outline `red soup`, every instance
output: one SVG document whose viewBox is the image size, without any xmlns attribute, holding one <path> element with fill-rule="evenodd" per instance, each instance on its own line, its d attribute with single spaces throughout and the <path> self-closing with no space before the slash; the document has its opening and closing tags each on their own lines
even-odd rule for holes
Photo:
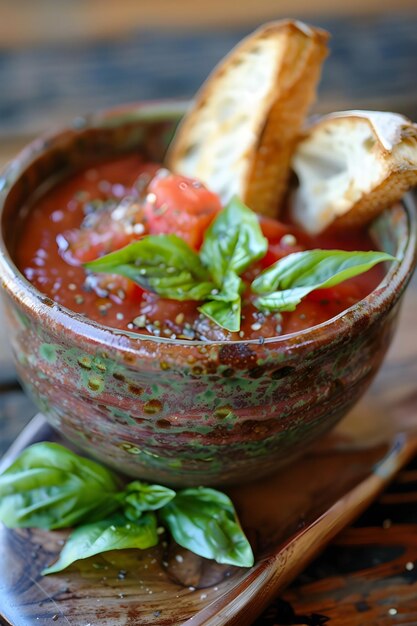
<svg viewBox="0 0 417 626">
<path fill-rule="evenodd" d="M 58 303 L 106 326 L 169 338 L 209 340 L 234 340 L 276 336 L 301 330 L 324 322 L 361 300 L 375 288 L 383 276 L 383 268 L 378 266 L 333 288 L 315 291 L 306 297 L 293 312 L 265 314 L 252 306 L 253 297 L 248 286 L 243 297 L 241 332 L 232 333 L 213 323 L 198 311 L 199 302 L 167 300 L 144 290 L 128 279 L 117 275 L 93 274 L 85 271 L 83 263 L 123 247 L 147 234 L 175 233 L 197 250 L 201 244 L 204 232 L 221 208 L 217 197 L 197 182 L 170 175 L 160 176 L 156 186 L 153 177 L 160 166 L 146 163 L 137 155 L 128 155 L 87 169 L 56 185 L 35 202 L 23 223 L 16 254 L 17 264 L 29 281 Z M 243 278 L 248 283 L 262 270 L 283 256 L 299 251 L 316 248 L 351 250 L 370 250 L 376 247 L 365 230 L 349 232 L 345 235 L 309 237 L 291 225 L 260 217 L 261 228 L 269 244 L 266 256 L 247 271 Z"/>
</svg>

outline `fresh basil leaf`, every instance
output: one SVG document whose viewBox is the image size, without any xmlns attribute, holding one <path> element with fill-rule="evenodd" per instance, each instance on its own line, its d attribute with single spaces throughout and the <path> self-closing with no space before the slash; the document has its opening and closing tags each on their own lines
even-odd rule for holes
<svg viewBox="0 0 417 626">
<path fill-rule="evenodd" d="M 224 302 L 234 302 L 240 295 L 245 289 L 245 285 L 242 279 L 238 275 L 233 272 L 228 272 L 225 277 L 223 283 L 221 290 L 213 290 L 208 298 L 211 300 L 216 300 Z"/>
<path fill-rule="evenodd" d="M 117 251 L 85 264 L 85 268 L 94 272 L 117 274 L 127 277 L 140 285 L 143 289 L 155 292 L 162 297 L 183 301 L 188 300 L 203 300 L 207 298 L 215 287 L 210 278 L 197 253 L 189 247 L 187 243 L 176 235 L 149 235 Z"/>
<path fill-rule="evenodd" d="M 254 302 L 256 307 L 264 311 L 275 312 L 273 311 L 287 312 L 294 311 L 303 298 L 314 289 L 310 287 L 301 287 L 287 290 L 273 292 L 257 298 Z"/>
<path fill-rule="evenodd" d="M 63 528 L 85 520 L 93 521 L 109 515 L 120 507 L 117 496 L 118 482 L 111 472 L 95 462 L 82 457 L 57 444 L 51 443 L 38 443 L 27 448 L 9 468 L 4 471 L 0 477 L 0 519 L 7 527 L 35 527 L 47 529 Z"/>
<path fill-rule="evenodd" d="M 392 261 L 396 258 L 384 252 L 364 251 L 357 252 L 337 250 L 324 250 L 318 249 L 294 253 L 284 257 L 262 272 L 252 283 L 252 291 L 259 294 L 273 291 L 304 287 L 325 288 L 333 286 L 347 279 L 365 272 L 377 264 L 384 261 Z"/>
<path fill-rule="evenodd" d="M 205 233 L 204 240 L 200 254 L 204 265 L 208 268 L 218 287 L 222 288 L 226 275 L 231 272 L 238 275 L 245 271 L 252 263 L 263 257 L 266 253 L 268 245 L 267 239 L 263 235 L 256 214 L 242 203 L 238 198 L 234 196 L 228 204 L 217 216 Z"/>
<path fill-rule="evenodd" d="M 237 332 L 240 330 L 241 316 L 241 299 L 239 295 L 232 301 L 212 300 L 205 303 L 198 308 L 198 310 L 215 323 L 225 329 L 231 332 Z"/>
<path fill-rule="evenodd" d="M 255 300 L 255 305 L 259 308 L 272 311 L 292 311 L 307 294 L 315 290 L 334 286 L 350 278 L 366 272 L 380 262 L 397 260 L 394 257 L 384 252 L 365 251 L 351 252 L 336 250 L 309 250 L 302 252 L 298 252 L 284 257 L 262 272 L 252 283 L 252 291 L 258 294 L 267 294 Z"/>
<path fill-rule="evenodd" d="M 129 520 L 137 520 L 143 512 L 160 509 L 175 497 L 176 493 L 175 491 L 164 486 L 152 484 L 148 484 L 138 481 L 134 481 L 129 483 L 121 495 L 123 503 L 123 507 L 124 513 Z"/>
<path fill-rule="evenodd" d="M 177 493 L 176 497 L 168 504 L 160 510 L 160 515 L 163 522 L 168 528 L 178 544 L 205 558 L 213 559 L 219 563 L 230 564 L 245 567 L 252 567 L 254 559 L 251 547 L 240 526 L 232 502 L 225 494 L 213 489 L 200 487 L 185 489 Z"/>
<path fill-rule="evenodd" d="M 218 325 L 232 332 L 237 332 L 240 330 L 241 316 L 241 301 L 240 292 L 244 290 L 244 284 L 240 277 L 229 271 L 224 280 L 222 290 L 215 292 L 211 292 L 209 301 L 199 307 L 199 311 L 201 312 Z"/>
<path fill-rule="evenodd" d="M 219 326 L 231 332 L 239 332 L 240 326 L 242 303 L 240 296 L 240 292 L 244 290 L 245 286 L 243 281 L 238 275 L 233 272 L 228 272 L 223 282 L 223 288 L 217 294 L 215 291 L 210 294 L 210 300 L 204 304 L 200 306 L 198 310 Z"/>
<path fill-rule="evenodd" d="M 146 513 L 135 522 L 131 521 L 120 515 L 94 523 L 87 524 L 79 527 L 70 535 L 56 562 L 42 571 L 43 575 L 59 572 L 78 560 L 87 558 L 107 551 L 131 548 L 145 549 L 155 546 L 158 542 L 156 518 L 155 513 Z"/>
</svg>

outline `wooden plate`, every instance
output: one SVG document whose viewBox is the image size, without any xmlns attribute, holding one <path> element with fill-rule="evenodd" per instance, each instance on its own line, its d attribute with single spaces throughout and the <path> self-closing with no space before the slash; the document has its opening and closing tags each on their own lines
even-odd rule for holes
<svg viewBox="0 0 417 626">
<path fill-rule="evenodd" d="M 134 625 L 171 626 L 178 625 L 197 626 L 248 625 L 334 536 L 360 513 L 417 451 L 417 437 L 414 431 L 417 420 L 415 384 L 417 369 L 414 317 L 417 297 L 412 290 L 408 297 L 400 330 L 389 358 L 367 396 L 333 433 L 323 440 L 301 460 L 268 479 L 228 490 L 239 512 L 242 523 L 254 547 L 257 557 L 256 565 L 249 570 L 219 566 L 166 542 L 151 550 L 114 551 L 78 562 L 61 574 L 42 577 L 39 571 L 54 560 L 66 536 L 66 532 L 0 528 L 0 612 L 7 624 L 18 626 L 50 625 L 93 626 L 126 626 Z M 20 436 L 2 461 L 4 467 L 26 446 L 37 441 L 60 440 L 39 414 Z"/>
</svg>

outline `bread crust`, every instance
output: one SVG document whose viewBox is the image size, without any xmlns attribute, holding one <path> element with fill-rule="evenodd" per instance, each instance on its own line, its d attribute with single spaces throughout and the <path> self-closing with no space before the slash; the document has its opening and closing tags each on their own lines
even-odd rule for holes
<svg viewBox="0 0 417 626">
<path fill-rule="evenodd" d="M 354 228 L 358 228 L 369 223 L 383 211 L 391 206 L 401 199 L 408 190 L 417 185 L 417 170 L 408 170 L 404 171 L 398 170 L 393 170 L 378 186 L 373 189 L 371 193 L 367 194 L 348 212 L 334 221 L 329 228 L 329 231 L 338 232 Z"/>
<path fill-rule="evenodd" d="M 357 111 L 346 111 L 325 116 L 312 126 L 296 148 L 293 159 L 293 167 L 299 178 L 300 185 L 294 196 L 291 211 L 295 221 L 306 230 L 314 234 L 327 230 L 338 231 L 366 225 L 380 213 L 400 199 L 406 191 L 417 184 L 417 125 L 401 115 L 383 112 Z M 329 157 L 336 163 L 345 159 L 345 176 L 343 171 L 320 176 L 318 171 L 314 172 L 314 160 L 329 164 Z M 340 142 L 346 138 L 346 145 L 343 153 Z M 306 207 L 308 201 L 311 207 Z"/>
<path fill-rule="evenodd" d="M 237 45 L 216 67 L 196 96 L 193 106 L 181 123 L 167 155 L 167 165 L 172 171 L 199 178 L 219 194 L 224 202 L 236 193 L 254 210 L 263 214 L 276 217 L 286 191 L 290 169 L 290 162 L 305 115 L 314 98 L 323 60 L 327 55 L 328 33 L 293 20 L 283 20 L 264 25 Z M 242 103 L 233 91 L 234 78 L 243 67 L 247 67 L 249 79 L 252 71 L 260 76 L 258 92 L 245 93 L 246 85 L 242 85 Z M 227 93 L 228 85 L 232 86 L 231 93 Z M 257 93 L 261 94 L 256 103 Z"/>
</svg>

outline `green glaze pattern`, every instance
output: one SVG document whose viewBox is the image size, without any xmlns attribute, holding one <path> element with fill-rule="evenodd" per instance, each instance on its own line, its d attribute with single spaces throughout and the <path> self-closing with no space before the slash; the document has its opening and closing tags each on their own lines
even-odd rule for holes
<svg viewBox="0 0 417 626">
<path fill-rule="evenodd" d="M 22 383 L 53 426 L 85 452 L 131 476 L 172 485 L 223 484 L 253 479 L 269 473 L 301 453 L 309 444 L 330 429 L 358 400 L 379 368 L 394 332 L 401 296 L 416 264 L 416 214 L 411 199 L 387 212 L 372 226 L 377 243 L 395 253 L 401 262 L 392 265 L 382 283 L 372 294 L 334 319 L 301 333 L 259 341 L 213 343 L 160 339 L 104 327 L 53 303 L 26 281 L 13 263 L 14 236 L 22 207 L 43 183 L 100 158 L 138 149 L 150 158 L 160 160 L 180 114 L 178 105 L 153 104 L 132 107 L 92 116 L 72 128 L 33 143 L 8 166 L 1 179 L 2 231 L 0 271 L 12 346 Z"/>
</svg>

